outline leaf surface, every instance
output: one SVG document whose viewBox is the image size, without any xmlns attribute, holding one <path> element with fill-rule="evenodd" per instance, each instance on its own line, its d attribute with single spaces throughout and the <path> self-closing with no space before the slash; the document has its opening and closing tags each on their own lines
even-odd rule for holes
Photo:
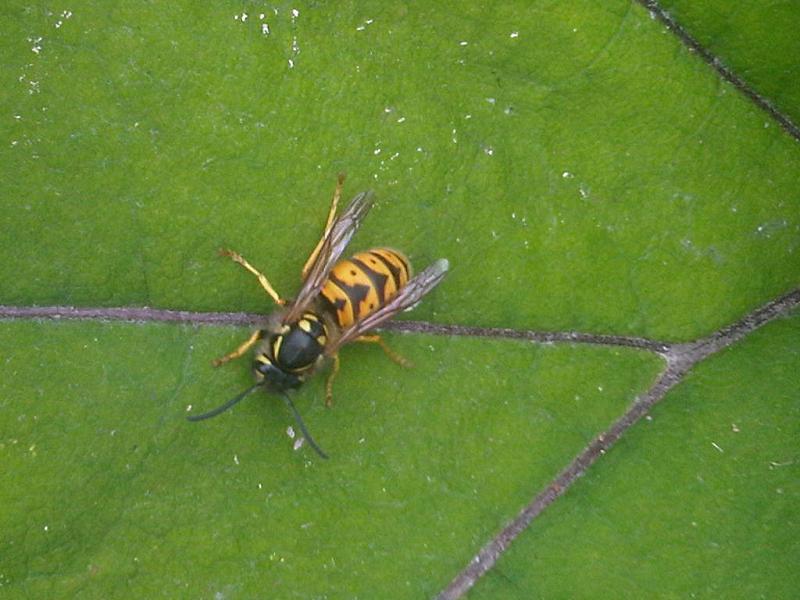
<svg viewBox="0 0 800 600">
<path fill-rule="evenodd" d="M 636 3 L 582 1 L 425 6 L 409 3 L 294 4 L 84 3 L 69 10 L 13 0 L 0 9 L 0 59 L 5 77 L 0 96 L 0 305 L 147 306 L 199 311 L 269 312 L 272 306 L 254 278 L 216 252 L 231 247 L 265 272 L 284 297 L 299 289 L 299 270 L 322 230 L 337 172 L 347 171 L 346 197 L 372 187 L 378 200 L 351 249 L 388 245 L 406 252 L 418 270 L 443 256 L 453 265 L 448 277 L 412 314 L 427 322 L 551 331 L 580 331 L 684 341 L 711 333 L 800 283 L 800 208 L 798 143 Z M 345 348 L 332 411 L 324 409 L 322 376 L 301 390 L 295 399 L 312 433 L 333 459 L 322 464 L 306 447 L 293 452 L 285 407 L 273 398 L 254 397 L 211 422 L 186 423 L 184 415 L 214 408 L 250 384 L 246 359 L 213 372 L 209 362 L 247 338 L 245 329 L 137 323 L 0 322 L 1 585 L 18 596 L 141 597 L 255 597 L 270 589 L 279 597 L 431 597 L 593 438 L 648 388 L 663 365 L 654 355 L 628 349 L 420 335 L 387 335 L 388 342 L 417 365 L 404 371 L 370 347 Z M 700 448 L 705 469 L 724 458 L 708 441 L 733 454 L 755 448 L 757 430 L 780 465 L 793 460 L 797 443 L 781 429 L 792 405 L 722 402 L 751 383 L 741 369 L 760 360 L 763 348 L 797 348 L 797 328 L 782 324 L 703 366 L 552 512 L 508 559 L 509 583 L 488 579 L 485 588 L 559 595 L 559 580 L 587 590 L 600 571 L 623 597 L 659 588 L 670 566 L 674 594 L 697 589 L 696 561 L 715 550 L 697 551 L 669 527 L 625 529 L 640 541 L 609 557 L 604 547 L 614 512 L 630 498 L 638 517 L 684 505 L 668 522 L 701 529 L 694 541 L 731 546 L 760 519 L 766 532 L 783 531 L 770 551 L 755 550 L 754 570 L 779 554 L 797 560 L 797 506 L 769 490 L 727 499 L 726 534 L 715 540 L 708 530 L 721 513 L 687 514 L 718 502 L 738 475 L 793 493 L 788 482 L 773 482 L 793 466 L 762 473 L 764 454 L 743 457 L 712 485 L 686 484 Z M 750 56 L 763 74 L 752 83 L 790 114 L 796 109 L 777 48 Z M 748 568 L 741 554 L 719 554 L 705 590 L 728 590 L 725 578 Z M 783 399 L 793 363 L 775 360 L 763 395 Z M 625 580 L 618 559 L 651 550 L 658 566 Z M 787 574 L 776 566 L 746 580 L 778 594 Z M 636 488 L 632 473 L 644 468 L 658 494 Z M 589 557 L 593 569 L 569 561 L 538 567 L 565 555 Z M 718 401 L 711 406 L 694 399 L 699 380 Z M 790 19 L 771 20 L 779 40 L 789 40 Z M 547 531 L 591 532 L 589 536 L 546 537 Z M 676 464 L 653 462 L 658 444 Z M 580 503 L 601 488 L 602 504 Z M 739 39 L 735 27 L 716 39 Z M 703 415 L 687 418 L 685 402 Z"/>
</svg>

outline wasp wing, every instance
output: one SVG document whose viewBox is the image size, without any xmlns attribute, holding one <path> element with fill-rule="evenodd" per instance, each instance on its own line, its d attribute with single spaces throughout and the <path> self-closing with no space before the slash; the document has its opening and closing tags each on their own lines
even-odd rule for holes
<svg viewBox="0 0 800 600">
<path fill-rule="evenodd" d="M 332 267 L 339 258 L 373 204 L 373 191 L 361 192 L 355 196 L 342 214 L 335 219 L 325 238 L 318 254 L 313 264 L 310 268 L 301 288 L 291 307 L 283 317 L 283 323 L 290 323 L 298 320 L 303 313 L 318 295 L 324 284 Z"/>
<path fill-rule="evenodd" d="M 325 352 L 329 356 L 335 354 L 342 345 L 354 340 L 368 331 L 376 327 L 396 314 L 413 307 L 425 295 L 441 282 L 449 268 L 449 262 L 445 259 L 439 259 L 413 278 L 384 306 L 355 323 L 350 327 L 342 331 L 341 335 L 327 346 Z"/>
</svg>

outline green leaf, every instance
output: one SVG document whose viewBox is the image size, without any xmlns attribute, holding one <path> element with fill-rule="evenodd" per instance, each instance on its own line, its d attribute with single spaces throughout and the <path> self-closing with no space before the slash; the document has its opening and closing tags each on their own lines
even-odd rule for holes
<svg viewBox="0 0 800 600">
<path fill-rule="evenodd" d="M 713 332 L 800 283 L 800 208 L 798 143 L 636 3 L 579 1 L 438 6 L 376 2 L 317 4 L 84 3 L 69 9 L 13 0 L 0 9 L 3 141 L 0 145 L 0 305 L 148 306 L 186 310 L 267 312 L 273 308 L 253 277 L 216 253 L 221 246 L 236 249 L 262 270 L 285 297 L 298 290 L 300 266 L 320 235 L 338 171 L 349 173 L 345 196 L 373 187 L 379 201 L 353 242 L 354 250 L 385 244 L 404 250 L 419 270 L 441 256 L 451 260 L 451 274 L 414 312 L 414 318 L 441 323 L 555 331 L 581 331 L 684 341 Z M 209 362 L 246 339 L 245 329 L 153 324 L 0 322 L 0 450 L 4 463 L 0 500 L 0 585 L 12 594 L 33 597 L 262 596 L 431 597 L 595 436 L 653 382 L 662 362 L 648 353 L 624 349 L 419 335 L 387 336 L 389 343 L 417 365 L 404 371 L 371 347 L 345 348 L 332 410 L 324 409 L 322 376 L 303 388 L 294 398 L 313 435 L 332 458 L 324 462 L 285 436 L 292 419 L 279 400 L 258 395 L 210 422 L 188 423 L 183 416 L 215 407 L 251 384 L 246 359 L 213 371 Z M 692 446 L 674 442 L 695 423 L 682 418 L 678 389 L 616 452 L 591 472 L 591 481 L 606 488 L 608 507 L 631 495 L 631 461 L 651 465 L 653 425 L 667 421 L 677 473 L 662 467 L 647 475 L 681 501 L 714 504 L 719 489 L 678 486 L 694 456 Z M 762 422 L 780 463 L 797 449 L 752 402 L 741 412 L 722 402 L 697 423 L 700 439 L 711 439 L 732 423 Z M 774 495 L 747 497 L 753 516 L 786 527 L 777 550 L 797 559 L 796 516 Z M 552 558 L 585 550 L 598 571 L 621 572 L 601 544 L 573 535 L 536 549 Z M 602 529 L 591 508 L 571 511 L 572 494 L 547 514 L 548 527 Z M 695 556 L 670 557 L 677 594 L 692 587 Z M 514 572 L 521 592 L 559 588 L 522 566 Z M 722 589 L 742 559 L 723 557 L 709 589 Z M 741 364 L 723 363 L 709 387 L 729 390 Z M 780 396 L 788 362 L 763 383 Z M 554 572 L 579 587 L 585 564 Z M 779 590 L 784 572 L 767 569 L 763 589 Z M 665 511 L 663 500 L 642 494 L 637 505 Z M 658 529 L 652 543 L 669 541 L 670 530 Z M 643 570 L 644 588 L 663 578 Z M 767 68 L 765 76 L 781 90 L 781 77 Z M 790 32 L 791 21 L 783 19 L 771 29 Z M 739 349 L 746 365 L 760 355 Z M 638 591 L 618 581 L 620 596 Z M 591 493 L 579 483 L 574 496 Z"/>
<path fill-rule="evenodd" d="M 792 597 L 800 581 L 795 565 L 800 553 L 800 543 L 797 537 L 800 500 L 800 446 L 800 405 L 795 377 L 800 365 L 800 313 L 789 319 L 772 324 L 700 366 L 652 412 L 652 418 L 631 432 L 587 478 L 531 528 L 475 589 L 474 598 L 587 597 L 599 590 L 612 590 L 619 597 Z"/>
<path fill-rule="evenodd" d="M 625 409 L 629 397 L 649 383 L 659 365 L 655 359 L 637 351 L 417 336 L 391 336 L 391 345 L 417 364 L 413 371 L 399 368 L 370 346 L 345 349 L 334 409 L 324 409 L 321 381 L 311 384 L 296 399 L 311 431 L 332 458 L 325 462 L 305 447 L 294 453 L 286 431 L 293 421 L 280 400 L 257 396 L 215 420 L 191 424 L 183 418 L 189 401 L 209 409 L 249 384 L 243 368 L 212 370 L 207 359 L 234 340 L 224 331 L 160 325 L 81 323 L 7 323 L 0 331 L 0 345 L 8 349 L 1 386 L 5 485 L 1 488 L 4 584 L 30 596 L 66 596 L 85 589 L 102 596 L 128 589 L 139 595 L 212 595 L 218 592 L 253 597 L 268 585 L 276 594 L 381 596 L 400 581 L 404 596 L 432 596 L 462 564 L 464 551 L 492 534 L 498 520 L 511 513 L 610 420 Z M 516 373 L 535 372 L 536 386 Z"/>
<path fill-rule="evenodd" d="M 18 78 L 5 94 L 11 139 L 3 151 L 7 208 L 1 216 L 3 231 L 20 233 L 0 250 L 0 280 L 6 304 L 143 305 L 202 310 L 265 310 L 264 300 L 215 254 L 218 246 L 233 246 L 270 274 L 278 290 L 294 289 L 301 260 L 319 233 L 337 170 L 350 172 L 349 193 L 374 186 L 381 201 L 357 243 L 399 245 L 419 267 L 442 255 L 453 263 L 452 277 L 436 297 L 451 322 L 546 329 L 575 329 L 689 339 L 722 326 L 798 282 L 799 262 L 780 258 L 798 251 L 797 146 L 760 111 L 634 5 L 575 2 L 453 12 L 378 3 L 324 9 L 298 6 L 299 16 L 264 9 L 150 5 L 112 9 L 90 5 L 67 20 L 42 8 L 8 8 L 7 72 Z M 38 55 L 26 37 L 42 38 Z M 435 304 L 425 303 L 420 316 L 430 317 Z M 261 33 L 262 11 L 272 33 Z"/>
<path fill-rule="evenodd" d="M 701 3 L 682 0 L 664 0 L 661 4 L 706 48 L 757 92 L 797 124 L 800 120 L 800 66 L 796 58 L 800 53 L 800 38 L 794 34 L 793 26 L 800 18 L 800 6 L 792 2 L 757 3 L 740 3 L 731 11 L 731 5 L 723 0 L 705 0 Z"/>
</svg>

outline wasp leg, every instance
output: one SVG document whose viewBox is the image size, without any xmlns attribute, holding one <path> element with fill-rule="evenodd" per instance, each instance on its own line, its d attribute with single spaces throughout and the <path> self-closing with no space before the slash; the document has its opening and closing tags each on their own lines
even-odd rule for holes
<svg viewBox="0 0 800 600">
<path fill-rule="evenodd" d="M 212 361 L 212 364 L 217 367 L 241 356 L 262 338 L 262 330 L 257 330 L 243 343 L 233 351 L 223 356 Z"/>
<path fill-rule="evenodd" d="M 414 365 L 407 359 L 392 350 L 383 340 L 379 335 L 363 335 L 353 340 L 358 342 L 373 343 L 377 343 L 391 360 L 400 365 L 408 368 Z"/>
<path fill-rule="evenodd" d="M 228 249 L 220 249 L 220 255 L 229 257 L 242 266 L 257 277 L 262 287 L 278 305 L 285 305 L 286 301 L 280 297 L 264 275 L 256 269 L 238 253 Z"/>
<path fill-rule="evenodd" d="M 338 204 L 341 194 L 345 177 L 345 173 L 339 173 L 337 182 L 327 220 L 324 232 L 318 243 L 307 260 L 302 270 L 302 279 L 305 280 L 311 267 L 317 259 L 323 243 L 329 234 L 337 211 Z"/>
<path fill-rule="evenodd" d="M 327 407 L 332 406 L 333 400 L 333 382 L 339 371 L 340 364 L 340 360 L 337 354 L 332 355 L 333 365 L 330 373 L 326 382 L 326 398 L 325 402 Z"/>
</svg>

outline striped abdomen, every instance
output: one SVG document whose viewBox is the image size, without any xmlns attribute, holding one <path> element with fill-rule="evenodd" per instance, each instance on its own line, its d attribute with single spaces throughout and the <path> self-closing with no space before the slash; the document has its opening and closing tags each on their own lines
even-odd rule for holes
<svg viewBox="0 0 800 600">
<path fill-rule="evenodd" d="M 411 268 L 407 258 L 397 251 L 385 248 L 379 248 L 356 254 L 352 258 L 342 260 L 335 265 L 321 291 L 322 297 L 326 299 L 339 326 L 345 328 L 358 321 L 386 304 L 409 280 Z"/>
</svg>

